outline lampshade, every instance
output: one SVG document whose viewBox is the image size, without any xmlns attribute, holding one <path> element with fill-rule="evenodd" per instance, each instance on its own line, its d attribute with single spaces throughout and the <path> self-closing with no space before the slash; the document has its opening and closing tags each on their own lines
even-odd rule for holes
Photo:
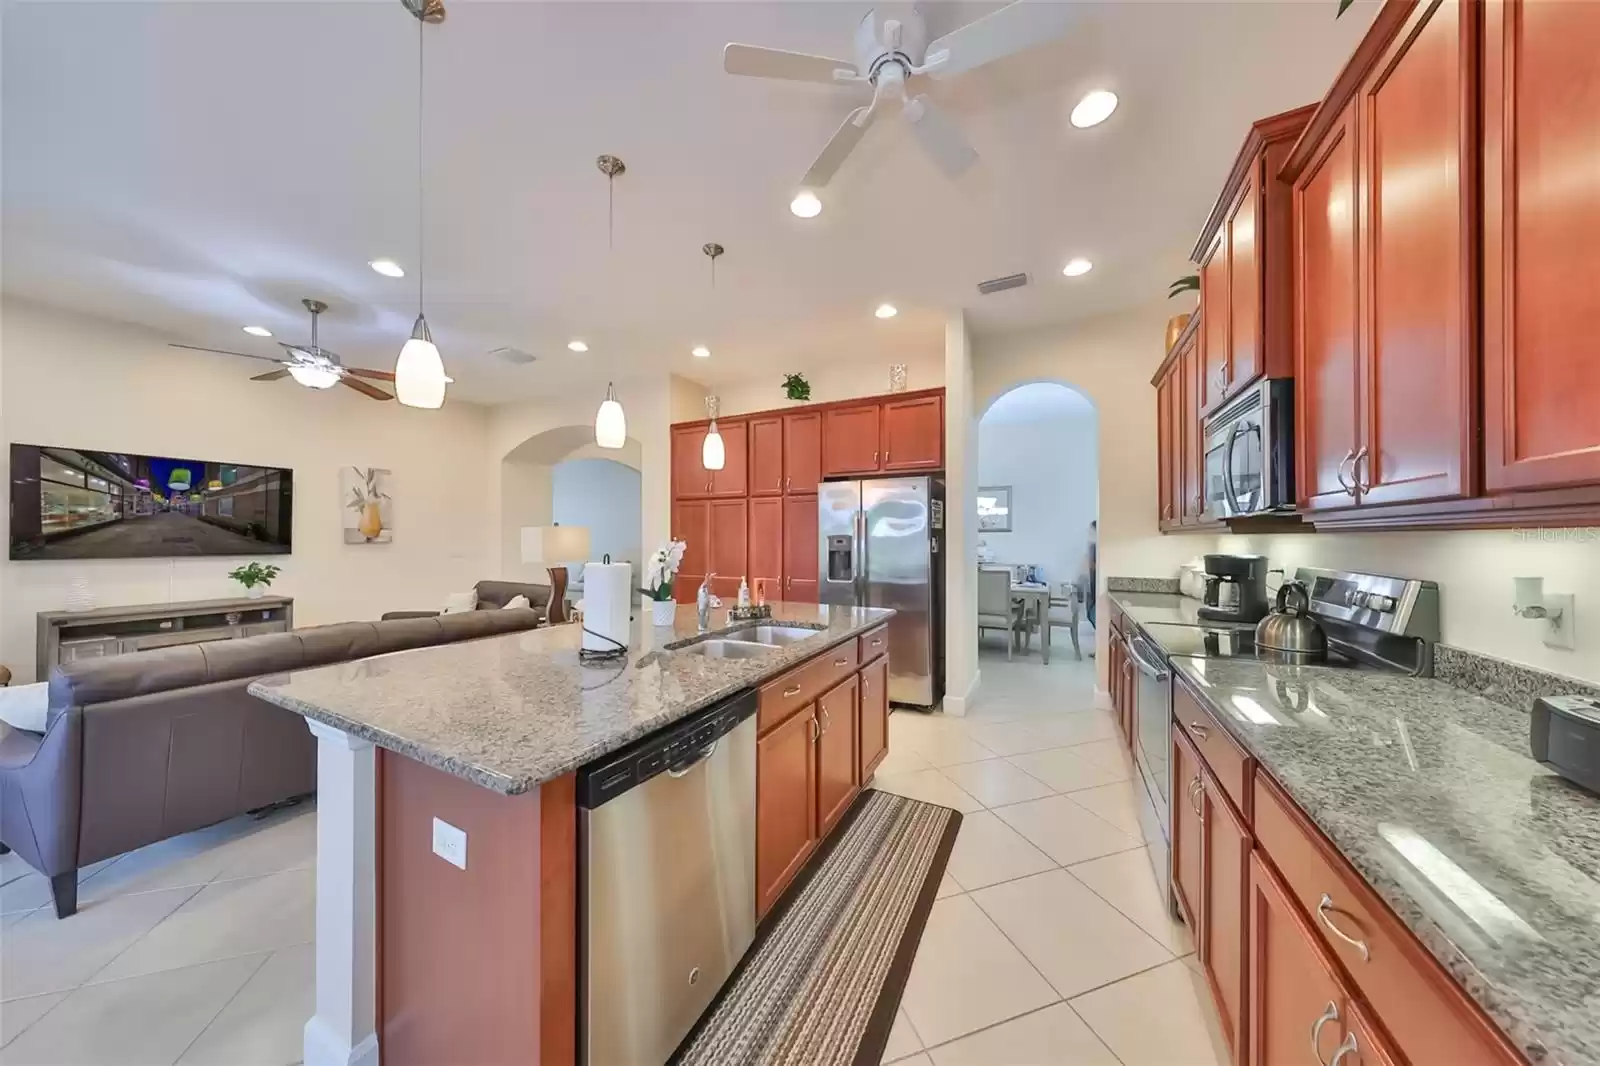
<svg viewBox="0 0 1600 1066">
<path fill-rule="evenodd" d="M 704 469 L 711 471 L 723 470 L 725 463 L 725 448 L 723 440 L 713 419 L 703 443 L 702 458 Z"/>
<path fill-rule="evenodd" d="M 620 449 L 625 446 L 627 434 L 626 418 L 622 407 L 616 396 L 613 385 L 608 383 L 606 396 L 597 413 L 595 424 L 595 440 L 598 447 L 612 449 Z"/>
<path fill-rule="evenodd" d="M 537 527 L 523 527 L 520 532 L 522 561 L 531 564 L 552 564 L 587 561 L 590 551 L 590 532 L 587 527 L 550 525 Z"/>
<path fill-rule="evenodd" d="M 292 378 L 300 385 L 320 389 L 327 389 L 338 383 L 341 375 L 330 367 L 293 363 L 287 368 Z"/>
<path fill-rule="evenodd" d="M 439 351 L 431 338 L 431 333 L 423 315 L 419 314 L 414 325 L 413 333 L 403 346 L 397 360 L 395 371 L 396 396 L 401 404 L 424 409 L 436 409 L 442 406 L 445 396 L 447 379 Z"/>
</svg>

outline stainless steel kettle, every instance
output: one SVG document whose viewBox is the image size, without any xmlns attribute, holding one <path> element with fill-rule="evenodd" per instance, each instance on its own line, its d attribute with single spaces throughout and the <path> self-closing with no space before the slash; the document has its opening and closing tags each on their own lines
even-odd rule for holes
<svg viewBox="0 0 1600 1066">
<path fill-rule="evenodd" d="M 1321 626 L 1310 612 L 1310 594 L 1304 583 L 1288 579 L 1277 591 L 1274 611 L 1258 623 L 1255 638 L 1256 648 L 1274 653 L 1275 657 L 1294 664 L 1322 662 L 1327 658 L 1328 646 L 1327 637 Z"/>
</svg>

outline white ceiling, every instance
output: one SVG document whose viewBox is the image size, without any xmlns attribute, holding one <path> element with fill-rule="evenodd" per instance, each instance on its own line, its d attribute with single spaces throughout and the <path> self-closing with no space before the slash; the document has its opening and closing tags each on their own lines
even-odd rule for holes
<svg viewBox="0 0 1600 1066">
<path fill-rule="evenodd" d="M 491 402 L 530 398 L 664 368 L 713 384 L 862 357 L 878 361 L 940 349 L 945 308 L 966 306 L 978 331 L 1055 323 L 1152 298 L 1176 275 L 1252 118 L 1317 99 L 1361 36 L 1375 3 L 1334 21 L 1335 1 L 1086 3 L 1076 32 L 936 90 L 984 158 L 958 185 L 938 175 L 897 122 L 879 123 L 829 188 L 823 216 L 803 222 L 786 211 L 795 183 L 857 97 L 847 88 L 733 78 L 720 71 L 720 46 L 731 40 L 842 55 L 866 3 L 454 3 L 446 24 L 427 29 L 428 316 L 462 398 Z M 330 302 L 322 340 L 353 364 L 389 367 L 415 316 L 416 24 L 395 0 L 337 3 L 7 3 L 3 33 L 3 288 L 11 294 L 161 329 L 179 340 L 275 355 L 274 345 L 239 332 L 249 322 L 294 340 L 304 332 L 303 295 Z M 1065 116 L 1084 90 L 1105 86 L 1123 102 L 1104 127 L 1075 131 Z M 593 162 L 604 151 L 628 162 L 616 188 L 614 251 L 606 248 L 606 184 Z M 930 19 L 930 37 L 976 17 L 995 5 L 941 4 Z M 1023 270 L 1034 276 L 1029 288 L 982 299 L 976 282 Z M 514 368 L 486 354 L 507 345 L 538 355 L 535 365 Z M 365 264 L 386 255 L 413 272 L 403 281 L 379 277 Z M 1066 280 L 1059 265 L 1076 254 L 1096 262 L 1090 275 Z M 701 244 L 725 244 L 714 294 Z M 902 311 L 886 323 L 870 313 L 884 299 Z M 564 349 L 574 335 L 592 346 L 584 357 Z M 704 341 L 712 359 L 694 360 L 687 349 Z"/>
</svg>

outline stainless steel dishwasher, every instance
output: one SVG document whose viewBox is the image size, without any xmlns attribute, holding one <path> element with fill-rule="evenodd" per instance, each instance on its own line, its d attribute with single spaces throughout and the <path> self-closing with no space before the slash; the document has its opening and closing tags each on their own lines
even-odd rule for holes
<svg viewBox="0 0 1600 1066">
<path fill-rule="evenodd" d="M 620 752 L 582 769 L 578 773 L 580 896 L 579 1059 L 590 1066 L 661 1066 L 691 1029 L 750 946 L 755 928 L 756 790 L 756 693 L 752 691 L 700 712 Z"/>
</svg>

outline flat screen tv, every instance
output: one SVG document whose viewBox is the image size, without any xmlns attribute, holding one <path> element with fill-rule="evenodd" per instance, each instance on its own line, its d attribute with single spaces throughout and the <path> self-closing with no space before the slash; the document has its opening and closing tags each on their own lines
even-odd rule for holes
<svg viewBox="0 0 1600 1066">
<path fill-rule="evenodd" d="M 15 560 L 64 560 L 273 555 L 291 552 L 292 510 L 292 470 L 172 457 L 17 444 L 10 445 L 10 559 Z"/>
</svg>

